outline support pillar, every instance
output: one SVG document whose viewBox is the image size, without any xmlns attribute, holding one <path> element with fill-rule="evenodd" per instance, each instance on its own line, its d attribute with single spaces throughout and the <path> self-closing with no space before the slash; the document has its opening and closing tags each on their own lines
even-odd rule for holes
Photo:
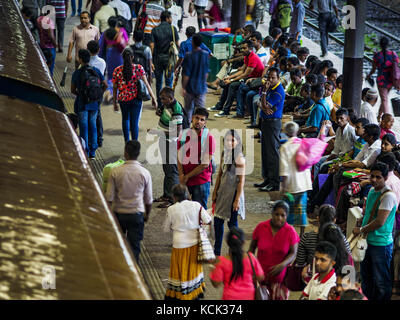
<svg viewBox="0 0 400 320">
<path fill-rule="evenodd" d="M 234 34 L 236 30 L 237 30 L 244 27 L 245 26 L 246 16 L 246 0 L 233 0 L 232 3 L 231 24 L 231 33 Z"/>
<path fill-rule="evenodd" d="M 356 9 L 350 12 L 355 12 L 355 17 L 350 17 L 350 19 L 356 19 L 355 24 L 355 28 L 347 28 L 345 32 L 345 41 L 343 67 L 343 75 L 344 79 L 343 83 L 342 100 L 342 106 L 349 109 L 353 109 L 356 115 L 359 116 L 361 104 L 361 96 L 363 81 L 363 68 L 364 46 L 364 38 L 366 14 L 366 1 L 352 0 L 348 0 L 346 4 L 352 6 Z"/>
</svg>

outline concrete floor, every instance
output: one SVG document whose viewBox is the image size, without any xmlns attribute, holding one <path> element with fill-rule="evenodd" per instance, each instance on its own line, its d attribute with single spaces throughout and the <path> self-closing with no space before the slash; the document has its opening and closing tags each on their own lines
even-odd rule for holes
<svg viewBox="0 0 400 320">
<path fill-rule="evenodd" d="M 270 218 L 270 210 L 269 201 L 278 199 L 278 193 L 263 193 L 254 188 L 253 184 L 261 181 L 260 154 L 260 144 L 251 137 L 255 131 L 247 129 L 243 121 L 223 118 L 218 120 L 211 112 L 207 125 L 211 129 L 219 130 L 223 128 L 233 128 L 242 131 L 242 137 L 245 149 L 248 169 L 252 168 L 246 176 L 245 190 L 246 204 L 246 219 L 239 222 L 239 226 L 244 230 L 246 237 L 245 249 L 249 247 L 252 233 L 257 224 Z M 142 271 L 149 280 L 153 283 L 149 285 L 156 299 L 163 299 L 163 288 L 160 283 L 164 286 L 168 277 L 172 239 L 171 234 L 165 234 L 159 230 L 164 220 L 166 209 L 158 209 L 155 202 L 150 218 L 145 227 L 143 244 L 144 250 L 141 263 Z M 121 120 L 121 114 L 114 113 L 112 105 L 102 105 L 102 113 L 104 129 L 104 145 L 96 152 L 96 159 L 91 164 L 100 181 L 102 167 L 107 163 L 112 162 L 123 156 L 124 141 L 122 133 Z M 162 196 L 163 174 L 161 165 L 150 163 L 154 156 L 154 146 L 158 144 L 155 137 L 147 134 L 147 128 L 156 128 L 158 120 L 150 103 L 146 102 L 143 106 L 143 110 L 140 123 L 139 140 L 142 145 L 142 152 L 139 159 L 147 169 L 151 171 L 153 182 L 153 194 L 154 198 Z M 58 84 L 66 63 L 65 59 L 66 55 L 68 40 L 74 25 L 80 24 L 78 16 L 66 20 L 64 54 L 57 54 L 55 75 L 55 79 Z M 69 112 L 72 112 L 73 97 L 69 92 L 70 81 L 74 65 L 69 64 L 69 68 L 66 86 L 60 90 Z M 220 299 L 222 295 L 222 288 L 216 289 L 212 287 L 208 277 L 210 266 L 204 268 L 207 290 L 205 294 L 206 299 Z M 319 56 L 320 52 L 319 45 L 304 38 L 304 45 L 308 46 L 312 54 Z M 207 93 L 206 107 L 214 105 L 219 99 L 218 95 Z M 184 29 L 190 25 L 197 26 L 196 16 L 184 19 Z M 341 69 L 341 59 L 330 54 L 328 58 L 334 61 L 336 69 Z M 268 17 L 263 25 L 258 28 L 265 37 L 267 33 Z M 181 87 L 179 82 L 176 92 L 176 98 L 182 103 Z M 291 293 L 290 299 L 296 301 L 299 297 L 300 293 Z M 186 39 L 183 31 L 179 35 L 181 41 Z M 310 224 L 306 231 L 316 229 L 314 225 Z M 225 242 L 223 248 L 223 254 L 228 253 Z M 153 82 L 153 89 L 155 92 L 155 82 Z M 400 122 L 396 119 L 396 126 Z M 186 9 L 188 4 L 185 0 Z"/>
</svg>

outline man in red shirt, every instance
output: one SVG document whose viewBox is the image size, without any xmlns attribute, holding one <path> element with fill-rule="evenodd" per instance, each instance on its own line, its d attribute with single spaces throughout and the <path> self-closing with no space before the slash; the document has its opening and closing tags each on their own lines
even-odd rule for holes
<svg viewBox="0 0 400 320">
<path fill-rule="evenodd" d="M 217 104 L 212 110 L 222 110 L 214 116 L 219 117 L 223 117 L 228 115 L 233 102 L 237 94 L 237 91 L 241 83 L 242 82 L 249 78 L 258 78 L 262 76 L 264 70 L 264 66 L 261 60 L 253 50 L 253 43 L 249 40 L 245 40 L 241 45 L 241 51 L 244 55 L 244 64 L 239 68 L 237 72 L 223 79 L 225 86 L 219 102 Z"/>
<path fill-rule="evenodd" d="M 178 170 L 180 183 L 187 186 L 193 201 L 197 201 L 207 210 L 207 202 L 210 190 L 210 186 L 212 174 L 212 167 L 211 160 L 215 150 L 215 138 L 211 135 L 206 127 L 208 112 L 205 108 L 196 108 L 192 117 L 192 125 L 191 129 L 183 130 L 178 140 Z"/>
</svg>

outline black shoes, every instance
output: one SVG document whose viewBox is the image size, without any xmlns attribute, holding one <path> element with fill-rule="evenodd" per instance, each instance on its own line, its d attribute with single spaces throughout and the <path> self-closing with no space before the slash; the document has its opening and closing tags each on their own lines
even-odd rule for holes
<svg viewBox="0 0 400 320">
<path fill-rule="evenodd" d="M 260 188 L 264 187 L 268 185 L 268 181 L 263 181 L 265 182 L 259 183 L 254 184 L 254 187 L 259 188 Z"/>
<path fill-rule="evenodd" d="M 259 188 L 259 192 L 260 191 L 266 192 L 279 191 L 279 186 L 276 186 L 272 184 L 269 184 L 263 187 Z"/>
</svg>

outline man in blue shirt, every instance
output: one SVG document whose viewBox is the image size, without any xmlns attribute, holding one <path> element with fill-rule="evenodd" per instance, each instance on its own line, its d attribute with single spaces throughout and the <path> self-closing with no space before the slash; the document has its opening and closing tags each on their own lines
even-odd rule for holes
<svg viewBox="0 0 400 320">
<path fill-rule="evenodd" d="M 182 42 L 180 45 L 179 51 L 178 60 L 175 66 L 175 77 L 179 77 L 178 76 L 179 71 L 178 71 L 182 64 L 185 56 L 187 52 L 192 52 L 193 48 L 192 43 L 192 38 L 196 31 L 195 27 L 191 26 L 190 26 L 186 28 L 186 32 L 185 33 L 187 37 L 187 40 Z M 202 42 L 200 48 L 205 51 L 209 53 L 210 56 L 212 54 L 210 49 Z"/>
<path fill-rule="evenodd" d="M 191 119 L 193 110 L 198 107 L 205 108 L 205 97 L 207 90 L 206 80 L 207 80 L 209 69 L 209 53 L 201 49 L 202 39 L 201 34 L 195 34 L 192 38 L 192 42 L 193 48 L 192 52 L 186 53 L 183 64 L 183 71 L 182 86 L 185 105 L 184 106 L 189 122 Z"/>
<path fill-rule="evenodd" d="M 107 84 L 102 73 L 95 67 L 89 67 L 90 58 L 91 56 L 89 51 L 85 49 L 80 49 L 78 53 L 79 62 L 81 67 L 73 72 L 71 83 L 71 93 L 75 94 L 76 98 L 74 104 L 74 112 L 79 116 L 79 127 L 80 137 L 84 139 L 86 144 L 89 158 L 94 160 L 95 156 L 95 152 L 98 147 L 97 136 L 97 130 L 96 123 L 97 117 L 100 107 L 101 100 L 85 104 L 84 94 L 81 89 L 84 81 L 83 74 L 89 68 L 93 69 L 96 73 L 101 82 L 101 85 L 103 92 L 107 89 Z"/>
<path fill-rule="evenodd" d="M 320 85 L 314 85 L 311 89 L 311 98 L 315 103 L 307 120 L 305 126 L 300 128 L 299 133 L 304 133 L 308 137 L 317 137 L 323 122 L 330 119 L 330 110 L 329 106 L 323 97 L 324 93 L 324 88 Z"/>
<path fill-rule="evenodd" d="M 285 92 L 279 77 L 280 72 L 278 68 L 271 67 L 268 72 L 266 83 L 261 92 L 261 108 L 260 112 L 261 126 L 262 162 L 262 173 L 264 180 L 261 184 L 255 184 L 254 186 L 259 188 L 260 191 L 278 191 L 280 182 L 279 175 L 279 160 L 280 134 L 283 109 L 285 98 Z"/>
</svg>

